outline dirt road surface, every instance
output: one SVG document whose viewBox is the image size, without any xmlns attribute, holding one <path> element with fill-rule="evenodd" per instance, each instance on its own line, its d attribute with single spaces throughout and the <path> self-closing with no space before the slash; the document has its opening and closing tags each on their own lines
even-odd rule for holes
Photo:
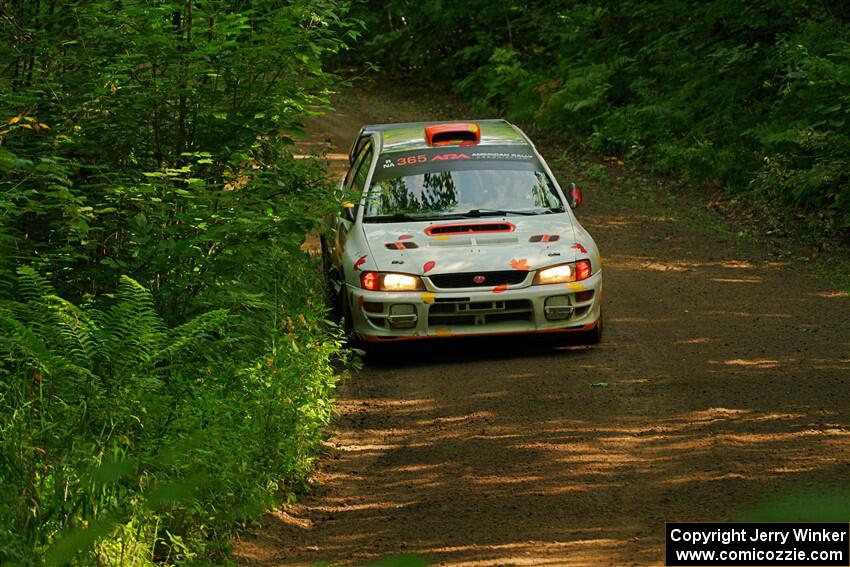
<svg viewBox="0 0 850 567">
<path fill-rule="evenodd" d="M 421 553 L 437 565 L 663 565 L 664 521 L 734 521 L 764 501 L 798 490 L 844 487 L 850 470 L 850 301 L 789 261 L 771 261 L 759 248 L 680 220 L 679 211 L 665 209 L 663 198 L 644 205 L 634 181 L 622 176 L 611 183 L 598 183 L 562 166 L 554 168 L 561 181 L 584 181 L 586 203 L 576 213 L 602 247 L 606 285 L 606 337 L 598 347 L 547 347 L 530 340 L 484 340 L 415 346 L 373 361 L 340 388 L 338 415 L 313 489 L 296 504 L 267 515 L 262 528 L 238 542 L 233 556 L 243 565 L 362 565 L 395 553 Z M 332 141 L 340 159 L 362 123 L 447 118 L 446 111 L 417 111 L 412 102 L 349 94 L 338 101 L 338 111 L 312 123 L 313 142 Z M 541 150 L 551 162 L 559 156 Z"/>
</svg>

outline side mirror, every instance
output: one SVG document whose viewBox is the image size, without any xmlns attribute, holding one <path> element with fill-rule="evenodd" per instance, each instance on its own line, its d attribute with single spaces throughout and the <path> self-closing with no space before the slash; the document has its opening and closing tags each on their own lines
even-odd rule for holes
<svg viewBox="0 0 850 567">
<path fill-rule="evenodd" d="M 355 219 L 356 213 L 356 207 L 354 203 L 347 201 L 342 202 L 342 209 L 343 217 L 347 219 L 348 221 L 353 223 Z"/>
<path fill-rule="evenodd" d="M 572 209 L 576 209 L 581 205 L 583 198 L 582 194 L 582 190 L 574 183 L 570 183 L 568 188 L 567 195 L 566 195 L 570 206 Z"/>
</svg>

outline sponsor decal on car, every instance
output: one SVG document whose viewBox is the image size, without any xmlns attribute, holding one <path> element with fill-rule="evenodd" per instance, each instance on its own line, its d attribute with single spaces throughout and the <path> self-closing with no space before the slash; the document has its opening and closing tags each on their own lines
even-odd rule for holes
<svg viewBox="0 0 850 567">
<path fill-rule="evenodd" d="M 376 180 L 438 171 L 440 167 L 450 164 L 453 169 L 463 166 L 459 164 L 470 164 L 466 167 L 497 169 L 508 166 L 512 168 L 520 164 L 527 164 L 533 168 L 539 168 L 538 160 L 532 151 L 502 146 L 495 146 L 484 151 L 476 150 L 448 152 L 444 149 L 435 148 L 423 149 L 407 152 L 394 152 L 383 155 L 379 166 L 374 173 Z M 489 162 L 485 166 L 481 162 Z"/>
</svg>

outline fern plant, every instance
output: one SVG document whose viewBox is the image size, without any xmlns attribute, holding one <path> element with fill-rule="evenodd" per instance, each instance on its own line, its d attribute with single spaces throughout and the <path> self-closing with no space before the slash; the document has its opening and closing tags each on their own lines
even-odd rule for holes
<svg viewBox="0 0 850 567">
<path fill-rule="evenodd" d="M 178 327 L 168 329 L 154 309 L 151 294 L 131 278 L 123 276 L 117 297 L 108 310 L 77 306 L 57 296 L 45 278 L 29 267 L 20 267 L 16 283 L 18 300 L 0 303 L 0 430 L 2 434 L 0 454 L 0 536 L 12 541 L 0 542 L 0 563 L 17 559 L 10 552 L 23 549 L 34 557 L 59 534 L 109 515 L 127 516 L 132 500 L 140 498 L 144 451 L 163 431 L 161 426 L 181 399 L 181 386 L 173 383 L 173 376 L 189 375 L 185 368 L 197 362 L 203 346 L 209 344 L 228 317 L 225 309 L 205 313 Z M 123 463 L 123 473 L 107 481 L 96 480 L 105 463 Z"/>
</svg>

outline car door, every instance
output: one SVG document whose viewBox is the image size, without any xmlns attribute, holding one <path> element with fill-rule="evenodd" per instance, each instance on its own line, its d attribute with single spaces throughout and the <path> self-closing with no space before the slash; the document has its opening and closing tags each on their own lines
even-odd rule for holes
<svg viewBox="0 0 850 567">
<path fill-rule="evenodd" d="M 353 195 L 358 198 L 364 191 L 373 157 L 373 144 L 371 138 L 367 138 L 364 142 L 357 141 L 359 148 L 352 165 L 342 183 L 343 194 L 349 197 Z M 341 261 L 348 235 L 358 214 L 359 204 L 348 202 L 343 202 L 339 213 L 335 219 L 334 231 L 336 239 L 334 248 L 335 252 L 333 261 L 336 266 L 341 267 Z"/>
</svg>

